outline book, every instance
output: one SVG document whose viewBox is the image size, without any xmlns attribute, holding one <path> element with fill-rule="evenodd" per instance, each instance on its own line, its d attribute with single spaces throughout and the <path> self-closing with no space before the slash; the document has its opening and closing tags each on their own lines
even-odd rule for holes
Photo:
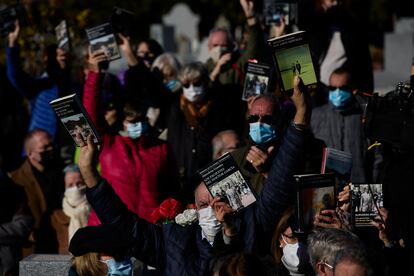
<svg viewBox="0 0 414 276">
<path fill-rule="evenodd" d="M 92 52 L 100 50 L 104 52 L 106 56 L 108 61 L 112 61 L 121 58 L 121 55 L 118 46 L 116 38 L 110 23 L 105 23 L 100 25 L 86 29 L 86 34 L 92 48 Z"/>
<path fill-rule="evenodd" d="M 68 28 L 66 20 L 62 20 L 55 28 L 55 32 L 57 41 L 58 48 L 59 48 L 63 49 L 66 53 L 70 51 L 71 46 L 70 45 L 70 40 Z"/>
<path fill-rule="evenodd" d="M 279 25 L 283 17 L 285 25 L 290 25 L 296 23 L 297 15 L 297 4 L 295 1 L 277 0 L 264 0 L 263 7 L 263 13 L 265 21 L 265 24 L 269 26 L 269 25 L 274 24 Z"/>
<path fill-rule="evenodd" d="M 121 33 L 127 36 L 131 35 L 131 31 L 134 29 L 134 25 L 136 20 L 136 14 L 133 12 L 129 10 L 118 7 L 114 7 L 109 21 L 113 29 L 114 33 Z"/>
<path fill-rule="evenodd" d="M 351 183 L 351 222 L 354 227 L 366 227 L 371 226 L 370 221 L 374 219 L 379 213 L 379 208 L 384 207 L 383 198 L 383 189 L 382 184 L 357 184 Z"/>
<path fill-rule="evenodd" d="M 277 69 L 277 73 L 281 80 L 281 88 L 285 93 L 290 94 L 293 90 L 293 84 L 294 76 L 300 76 L 305 86 L 315 85 L 317 83 L 317 79 L 311 54 L 308 41 L 306 37 L 306 31 L 300 31 L 267 40 L 271 49 L 274 62 Z"/>
<path fill-rule="evenodd" d="M 54 100 L 49 103 L 52 107 L 56 113 L 58 117 L 66 129 L 77 145 L 79 146 L 76 137 L 77 133 L 80 133 L 85 141 L 89 135 L 92 134 L 94 143 L 97 144 L 101 143 L 101 138 L 90 118 L 81 101 L 77 94 L 72 94 L 67 96 L 59 98 Z"/>
<path fill-rule="evenodd" d="M 338 192 L 342 191 L 345 186 L 349 183 L 351 178 L 352 164 L 352 154 L 347 152 L 338 150 L 333 148 L 325 147 L 323 150 L 321 172 L 323 174 L 329 172 L 335 173 L 335 185 Z"/>
<path fill-rule="evenodd" d="M 268 93 L 268 88 L 269 82 L 272 72 L 272 68 L 269 64 L 260 63 L 255 60 L 249 60 L 247 67 L 243 93 L 241 99 L 246 101 L 250 97 L 263 94 Z"/>
<path fill-rule="evenodd" d="M 294 175 L 294 178 L 296 185 L 295 214 L 295 227 L 294 231 L 297 233 L 304 233 L 312 228 L 315 215 L 326 209 L 330 210 L 334 210 L 336 206 L 335 179 L 335 175 L 332 173 L 327 173 L 325 174 L 314 174 Z"/>
<path fill-rule="evenodd" d="M 210 193 L 214 197 L 219 197 L 230 205 L 233 210 L 239 211 L 256 202 L 256 196 L 253 190 L 243 177 L 239 169 L 237 164 L 228 152 L 221 157 L 208 165 L 204 168 L 198 171 L 198 173 L 201 177 Z"/>
<path fill-rule="evenodd" d="M 13 4 L 0 9 L 0 32 L 2 36 L 7 36 L 9 33 L 14 31 L 15 27 L 15 21 L 17 20 L 19 23 L 20 27 L 26 26 L 30 23 L 29 22 L 28 16 L 25 7 L 21 4 Z"/>
</svg>

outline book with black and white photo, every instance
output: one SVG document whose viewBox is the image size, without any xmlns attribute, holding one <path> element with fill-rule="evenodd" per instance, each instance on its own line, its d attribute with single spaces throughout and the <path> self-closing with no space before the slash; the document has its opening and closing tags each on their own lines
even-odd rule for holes
<svg viewBox="0 0 414 276">
<path fill-rule="evenodd" d="M 322 160 L 321 173 L 326 173 L 330 172 L 335 173 L 336 179 L 336 186 L 338 192 L 342 191 L 345 186 L 350 182 L 352 169 L 352 154 L 348 152 L 343 151 L 328 147 L 325 147 L 323 150 Z"/>
<path fill-rule="evenodd" d="M 60 48 L 64 50 L 67 54 L 69 52 L 71 47 L 70 44 L 69 30 L 68 29 L 67 22 L 66 20 L 62 20 L 55 28 L 55 32 L 57 41 L 58 48 Z"/>
<path fill-rule="evenodd" d="M 334 210 L 336 201 L 335 184 L 335 175 L 332 173 L 327 173 L 325 174 L 312 174 L 294 175 L 294 179 L 296 183 L 295 217 L 295 232 L 299 233 L 303 233 L 312 228 L 315 215 L 324 210 Z"/>
<path fill-rule="evenodd" d="M 281 81 L 281 88 L 285 93 L 289 94 L 293 91 L 294 77 L 299 76 L 302 80 L 305 86 L 311 86 L 316 85 L 317 79 L 307 37 L 305 31 L 300 31 L 277 37 L 268 40 L 268 43 L 271 49 L 274 62 L 277 69 L 277 73 Z"/>
<path fill-rule="evenodd" d="M 202 178 L 207 188 L 213 197 L 219 197 L 230 205 L 233 210 L 239 211 L 254 203 L 257 199 L 254 191 L 246 181 L 240 171 L 237 164 L 228 152 L 221 157 L 202 169 L 198 171 L 199 174 Z"/>
<path fill-rule="evenodd" d="M 0 9 L 0 32 L 2 36 L 7 36 L 9 33 L 14 31 L 15 27 L 15 23 L 16 19 L 19 23 L 19 26 L 22 27 L 26 26 L 29 24 L 29 20 L 26 9 L 25 9 L 24 5 L 20 4 L 13 4 Z"/>
<path fill-rule="evenodd" d="M 110 23 L 104 23 L 104 24 L 90 28 L 86 28 L 86 34 L 92 49 L 92 52 L 99 51 L 99 50 L 104 52 L 106 56 L 108 61 L 112 61 L 121 58 L 121 56 L 113 29 Z"/>
<path fill-rule="evenodd" d="M 370 221 L 374 219 L 379 213 L 379 209 L 384 206 L 383 197 L 383 188 L 382 184 L 357 184 L 351 183 L 351 222 L 354 227 L 366 227 L 371 226 Z"/>
<path fill-rule="evenodd" d="M 94 143 L 97 144 L 101 143 L 101 138 L 93 123 L 83 105 L 82 102 L 77 94 L 72 94 L 70 95 L 56 99 L 50 102 L 50 104 L 56 113 L 58 117 L 67 130 L 70 135 L 78 146 L 80 145 L 77 141 L 76 136 L 79 132 L 85 141 L 89 135 L 92 134 Z"/>
<path fill-rule="evenodd" d="M 253 61 L 249 61 L 247 65 L 247 69 L 245 78 L 244 91 L 243 89 L 242 99 L 246 101 L 250 97 L 264 94 L 268 92 L 268 88 L 272 72 L 272 67 L 269 65 L 264 63 L 260 63 L 255 60 Z"/>
</svg>

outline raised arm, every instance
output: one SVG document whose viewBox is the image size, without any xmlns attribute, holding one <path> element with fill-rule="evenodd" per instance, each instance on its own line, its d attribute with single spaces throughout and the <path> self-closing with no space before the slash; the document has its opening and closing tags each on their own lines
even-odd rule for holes
<svg viewBox="0 0 414 276">
<path fill-rule="evenodd" d="M 299 171 L 303 161 L 305 142 L 306 138 L 310 131 L 308 131 L 311 109 L 309 102 L 309 95 L 301 88 L 301 81 L 299 77 L 295 77 L 294 92 L 291 98 L 296 108 L 296 113 L 292 125 L 288 128 L 284 137 L 278 153 L 273 161 L 269 174 L 259 198 L 256 210 L 256 217 L 263 230 L 268 233 L 272 232 L 275 228 L 278 218 L 288 206 L 294 194 L 295 188 L 293 179 L 293 175 Z"/>
<path fill-rule="evenodd" d="M 20 58 L 19 48 L 17 42 L 19 36 L 20 30 L 19 23 L 15 22 L 15 31 L 8 33 L 8 43 L 6 49 L 6 57 L 7 75 L 10 82 L 16 89 L 21 94 L 29 99 L 36 97 L 40 92 L 47 88 L 49 88 L 53 85 L 52 81 L 48 78 L 35 79 L 30 76 L 22 70 Z"/>
<path fill-rule="evenodd" d="M 80 169 L 85 182 L 88 188 L 86 194 L 88 201 L 94 209 L 102 223 L 107 224 L 117 224 L 123 231 L 124 238 L 130 240 L 131 248 L 134 256 L 145 263 L 158 268 L 163 268 L 165 265 L 165 254 L 163 230 L 162 227 L 150 223 L 131 212 L 116 194 L 110 185 L 103 179 L 99 175 L 96 169 L 96 164 L 97 150 L 90 135 L 85 142 L 79 134 L 77 137 L 81 147 L 80 151 L 79 164 Z"/>
<path fill-rule="evenodd" d="M 100 95 L 99 91 L 100 81 L 102 80 L 102 76 L 100 73 L 98 63 L 106 60 L 106 56 L 103 52 L 97 51 L 92 53 L 89 47 L 89 56 L 88 60 L 89 66 L 89 70 L 84 86 L 83 103 L 92 121 L 100 133 L 104 134 L 106 128 L 106 124 L 104 118 L 103 110 L 99 110 L 100 102 Z"/>
</svg>

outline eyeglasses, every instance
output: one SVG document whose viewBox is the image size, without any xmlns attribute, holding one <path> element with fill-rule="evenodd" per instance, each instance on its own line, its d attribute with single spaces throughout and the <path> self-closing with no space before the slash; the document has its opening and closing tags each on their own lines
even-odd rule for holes
<svg viewBox="0 0 414 276">
<path fill-rule="evenodd" d="M 274 119 L 272 115 L 249 115 L 247 119 L 248 123 L 252 123 L 259 122 L 260 119 L 260 122 L 265 123 L 271 125 L 274 123 Z"/>
<path fill-rule="evenodd" d="M 323 261 L 322 261 L 318 263 L 327 267 L 332 270 L 334 270 L 334 267 L 331 265 Z"/>
<path fill-rule="evenodd" d="M 202 81 L 200 80 L 196 80 L 194 81 L 186 82 L 182 84 L 183 87 L 187 89 L 188 88 L 189 88 L 191 84 L 195 87 L 199 87 L 202 86 Z"/>
<path fill-rule="evenodd" d="M 344 86 L 337 87 L 333 86 L 328 86 L 329 91 L 335 91 L 333 90 L 339 89 L 345 91 L 351 92 L 352 90 L 348 85 L 344 85 Z"/>
</svg>

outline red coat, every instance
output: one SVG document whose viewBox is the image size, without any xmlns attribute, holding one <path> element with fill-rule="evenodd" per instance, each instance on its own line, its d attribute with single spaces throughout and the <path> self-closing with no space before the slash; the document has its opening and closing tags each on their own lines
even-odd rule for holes
<svg viewBox="0 0 414 276">
<path fill-rule="evenodd" d="M 174 168 L 175 167 L 170 154 L 166 143 L 158 139 L 151 136 L 142 136 L 138 139 L 134 139 L 106 131 L 103 114 L 99 113 L 99 104 L 100 102 L 98 90 L 100 75 L 91 71 L 85 83 L 83 101 L 84 105 L 96 127 L 102 136 L 102 150 L 99 158 L 101 166 L 101 174 L 112 186 L 117 194 L 132 212 L 149 221 L 151 212 L 167 197 L 171 196 L 173 192 L 177 192 L 177 179 Z M 95 213 L 91 212 L 88 225 L 96 225 L 100 223 Z"/>
</svg>

